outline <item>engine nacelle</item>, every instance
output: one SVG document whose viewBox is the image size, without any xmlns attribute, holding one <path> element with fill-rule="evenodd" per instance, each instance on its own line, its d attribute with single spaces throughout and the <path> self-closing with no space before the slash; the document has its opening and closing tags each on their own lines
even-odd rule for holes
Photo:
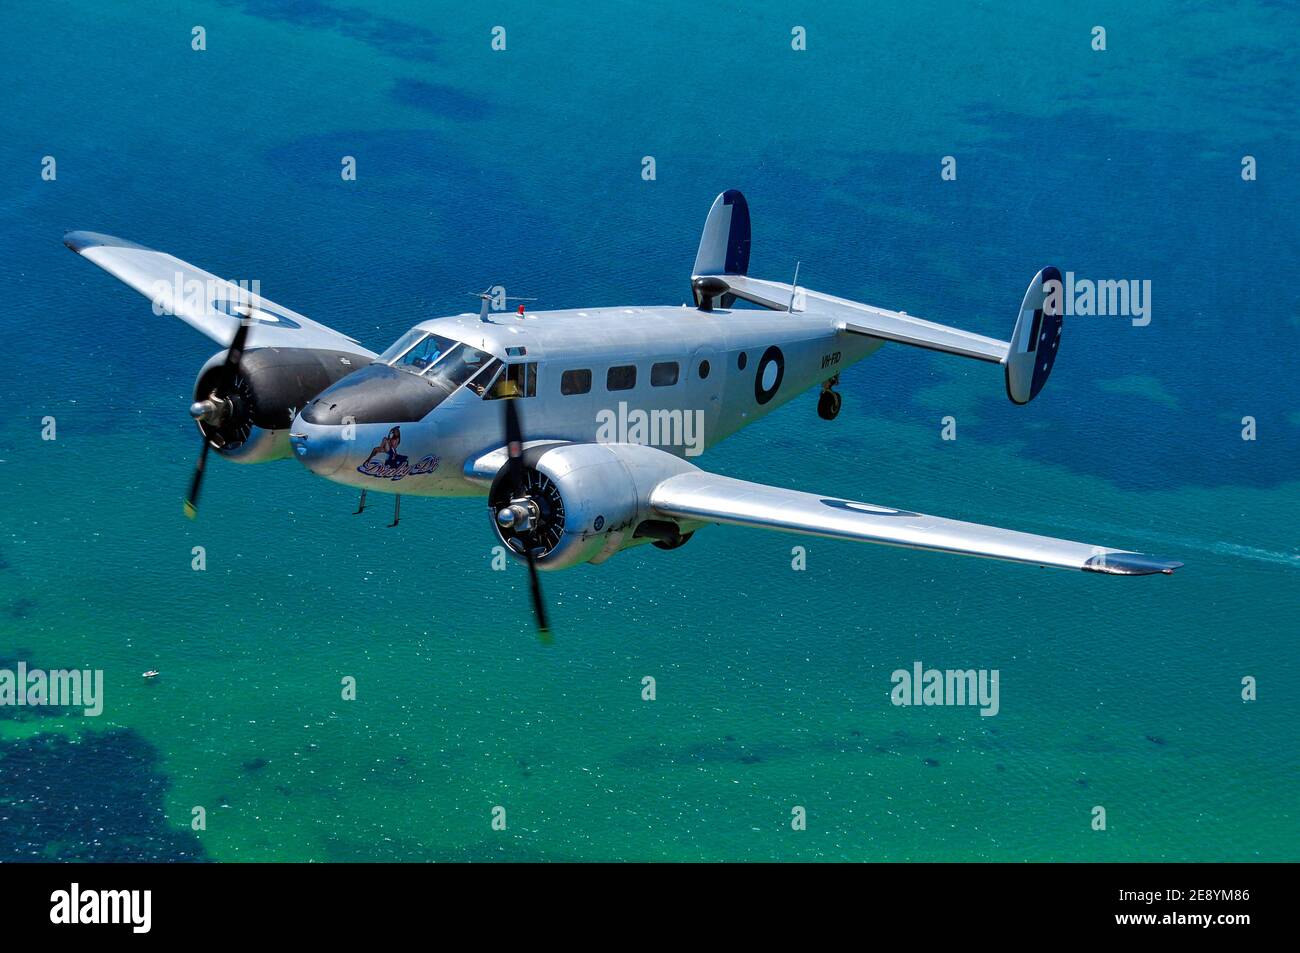
<svg viewBox="0 0 1300 953">
<path fill-rule="evenodd" d="M 224 370 L 227 352 L 221 351 L 211 357 L 199 372 L 194 389 L 196 423 L 203 434 L 222 455 L 236 462 L 252 463 L 290 457 L 289 429 L 298 411 L 320 392 L 353 371 L 369 364 L 372 358 L 362 354 L 330 350 L 264 347 L 245 350 L 235 379 L 230 380 Z M 205 402 L 205 413 L 199 414 L 200 402 Z"/>
<path fill-rule="evenodd" d="M 621 549 L 647 541 L 672 549 L 684 540 L 676 525 L 652 514 L 648 497 L 657 484 L 668 477 L 697 469 L 686 461 L 650 446 L 584 443 L 534 447 L 524 451 L 525 485 L 523 497 L 517 496 L 504 469 L 494 478 L 488 497 L 493 527 L 501 541 L 518 557 L 530 548 L 539 569 L 559 569 L 585 562 L 600 563 Z M 518 509 L 519 522 L 504 528 L 498 515 L 506 508 Z M 636 532 L 645 525 L 648 532 Z"/>
</svg>

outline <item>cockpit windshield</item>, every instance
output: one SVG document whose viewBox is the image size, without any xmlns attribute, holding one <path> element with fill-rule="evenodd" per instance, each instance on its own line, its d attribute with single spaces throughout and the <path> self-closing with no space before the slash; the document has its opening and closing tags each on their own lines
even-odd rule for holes
<svg viewBox="0 0 1300 953">
<path fill-rule="evenodd" d="M 428 334 L 393 362 L 396 368 L 418 374 L 424 372 L 456 347 L 457 342 L 435 334 Z"/>
<path fill-rule="evenodd" d="M 405 334 L 376 359 L 376 363 L 386 364 L 396 369 L 421 377 L 448 395 L 468 382 L 478 396 L 483 396 L 500 369 L 501 361 L 490 354 L 469 345 L 416 327 Z"/>
<path fill-rule="evenodd" d="M 457 343 L 440 353 L 421 375 L 435 383 L 441 383 L 453 390 L 471 378 L 491 360 L 491 355 L 463 343 Z M 424 343 L 412 350 L 420 350 Z"/>
</svg>

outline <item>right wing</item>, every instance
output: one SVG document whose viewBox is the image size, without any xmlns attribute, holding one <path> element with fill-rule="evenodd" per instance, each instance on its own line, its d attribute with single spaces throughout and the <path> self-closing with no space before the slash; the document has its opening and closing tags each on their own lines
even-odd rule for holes
<svg viewBox="0 0 1300 953">
<path fill-rule="evenodd" d="M 694 470 L 662 480 L 650 493 L 650 504 L 659 515 L 683 521 L 731 524 L 934 551 L 977 556 L 1045 566 L 1120 575 L 1169 574 L 1184 564 L 1176 561 L 1114 549 L 769 486 Z"/>
<path fill-rule="evenodd" d="M 246 348 L 265 347 L 301 348 L 342 351 L 373 358 L 375 353 L 361 346 L 356 340 L 264 298 L 235 283 L 220 278 L 172 256 L 120 238 L 87 231 L 73 231 L 64 236 L 64 245 L 150 299 L 157 313 L 173 314 L 226 348 L 230 345 L 242 319 L 252 320 Z"/>
</svg>

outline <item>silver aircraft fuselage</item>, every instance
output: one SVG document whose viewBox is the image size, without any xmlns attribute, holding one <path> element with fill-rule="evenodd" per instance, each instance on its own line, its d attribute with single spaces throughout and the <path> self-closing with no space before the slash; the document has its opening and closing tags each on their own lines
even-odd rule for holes
<svg viewBox="0 0 1300 953">
<path fill-rule="evenodd" d="M 816 308 L 795 312 L 716 308 L 708 313 L 685 305 L 577 309 L 518 314 L 494 311 L 487 322 L 470 313 L 429 320 L 414 327 L 486 353 L 506 364 L 535 364 L 535 388 L 517 402 L 530 441 L 646 443 L 678 456 L 692 457 L 877 350 L 883 341 L 838 330 L 833 319 Z M 468 381 L 418 419 L 377 419 L 368 409 L 381 390 L 404 381 L 391 375 L 364 381 L 365 368 L 329 388 L 298 414 L 291 428 L 291 443 L 299 460 L 319 476 L 362 489 L 423 496 L 485 495 L 488 481 L 474 471 L 475 461 L 502 445 L 500 401 L 481 396 Z M 570 371 L 590 372 L 590 388 L 582 393 L 564 392 L 561 379 Z M 635 382 L 630 388 L 610 390 L 609 369 L 636 366 Z M 393 363 L 402 357 L 387 352 L 378 360 Z M 396 372 L 421 377 L 414 367 Z M 626 384 L 626 371 L 615 371 Z"/>
</svg>

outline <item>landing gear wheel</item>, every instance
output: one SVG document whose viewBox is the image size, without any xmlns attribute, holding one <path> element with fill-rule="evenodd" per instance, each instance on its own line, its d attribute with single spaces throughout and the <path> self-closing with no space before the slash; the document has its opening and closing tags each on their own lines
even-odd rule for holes
<svg viewBox="0 0 1300 953">
<path fill-rule="evenodd" d="M 819 396 L 817 412 L 820 418 L 827 420 L 832 420 L 836 418 L 841 408 L 842 396 L 838 392 L 830 390 L 824 390 Z"/>
</svg>

